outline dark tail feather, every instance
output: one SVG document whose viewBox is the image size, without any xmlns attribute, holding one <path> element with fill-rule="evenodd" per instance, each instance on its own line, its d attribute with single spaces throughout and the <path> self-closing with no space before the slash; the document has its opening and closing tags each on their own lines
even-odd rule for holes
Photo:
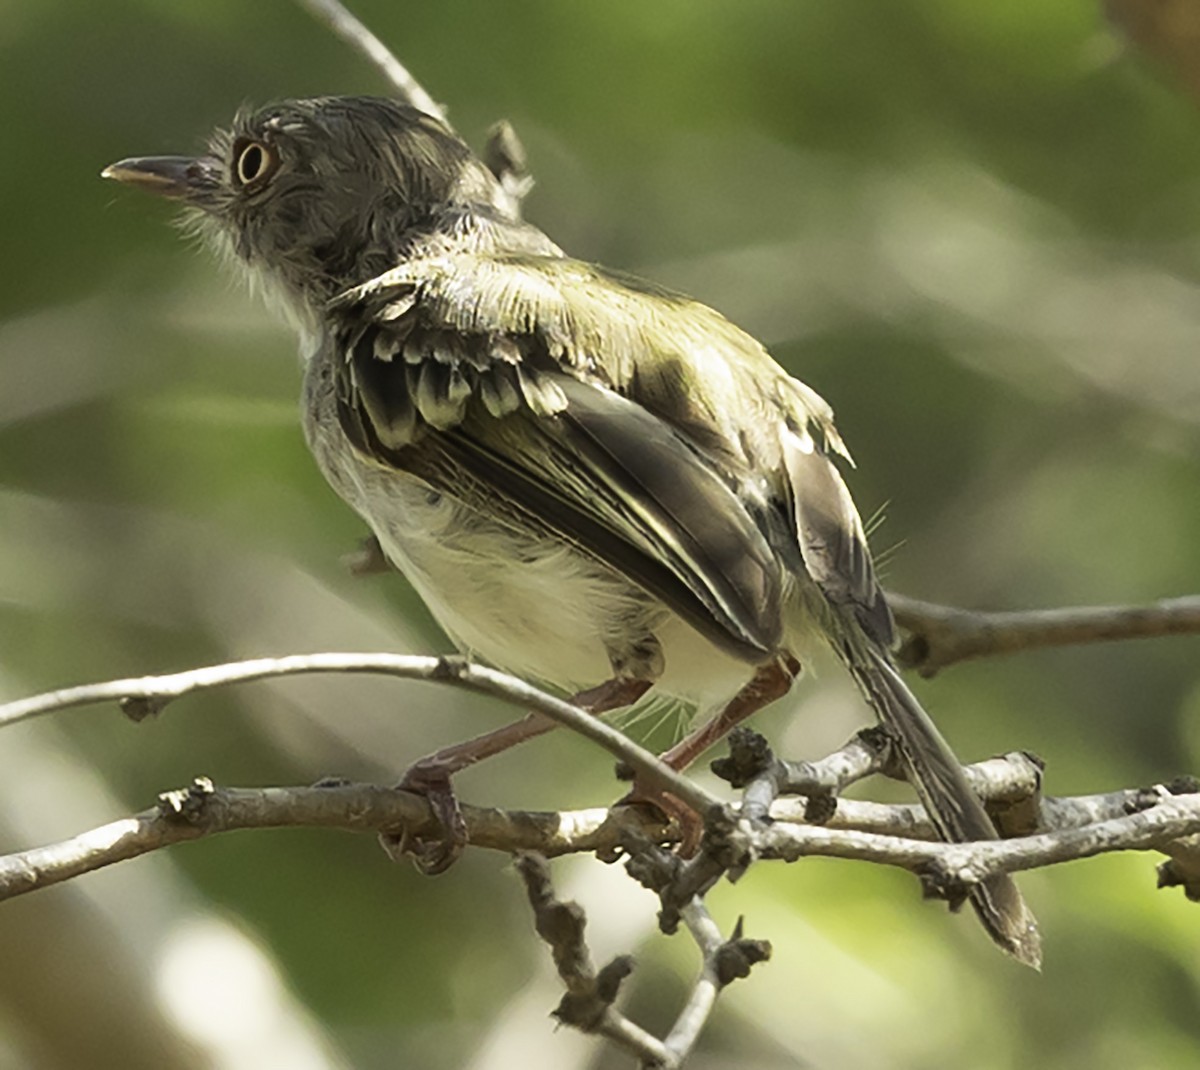
<svg viewBox="0 0 1200 1070">
<path fill-rule="evenodd" d="M 970 789 L 956 756 L 885 654 L 871 650 L 863 657 L 848 657 L 849 668 L 883 723 L 892 731 L 899 742 L 914 785 L 940 836 L 947 842 L 968 842 L 998 838 L 995 828 L 978 798 Z M 1024 964 L 1040 969 L 1041 943 L 1036 921 L 1010 875 L 998 875 L 970 888 L 970 901 L 988 933 L 998 946 Z"/>
</svg>

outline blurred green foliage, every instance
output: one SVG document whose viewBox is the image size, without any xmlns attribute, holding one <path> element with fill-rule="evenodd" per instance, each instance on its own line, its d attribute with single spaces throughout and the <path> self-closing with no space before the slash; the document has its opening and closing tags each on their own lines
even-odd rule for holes
<svg viewBox="0 0 1200 1070">
<path fill-rule="evenodd" d="M 892 587 L 932 600 L 999 608 L 1143 600 L 1195 591 L 1200 566 L 1200 112 L 1119 42 L 1085 0 L 818 0 L 360 3 L 356 7 L 477 144 L 499 116 L 516 124 L 538 182 L 526 212 L 569 251 L 697 294 L 752 331 L 833 403 L 859 466 L 850 479 L 864 514 L 887 505 L 876 539 Z M 319 649 L 439 650 L 445 643 L 399 577 L 355 581 L 338 562 L 363 531 L 317 476 L 300 440 L 293 338 L 170 231 L 170 209 L 100 182 L 98 170 L 120 156 L 191 150 L 243 102 L 320 93 L 386 92 L 376 72 L 287 0 L 0 0 L 0 674 L 5 695 L 234 657 Z M 588 1040 L 550 1029 L 556 989 L 503 859 L 475 854 L 435 882 L 389 864 L 369 840 L 313 832 L 221 837 L 102 873 L 0 909 L 0 1067 L 624 1066 Z M 759 869 L 712 897 L 724 925 L 740 913 L 777 948 L 774 961 L 728 992 L 694 1065 L 1087 1070 L 1190 1067 L 1200 1062 L 1200 914 L 1177 894 L 1156 893 L 1149 859 L 1120 856 L 1024 877 L 1047 939 L 1046 971 L 1037 977 L 1001 959 L 967 919 L 919 901 L 911 878 L 828 861 Z M 105 709 L 8 729 L 0 742 L 0 840 L 13 850 L 113 819 L 202 772 L 225 784 L 297 783 L 334 773 L 385 780 L 425 750 L 496 723 L 505 710 L 393 682 L 297 680 L 190 699 L 137 728 Z M 1050 792 L 1089 792 L 1153 782 L 1200 766 L 1197 639 L 1043 653 L 959 667 L 920 689 L 965 758 L 1025 747 L 1048 759 Z M 559 868 L 591 910 L 599 957 L 645 943 L 628 997 L 636 1018 L 666 1022 L 695 965 L 686 945 L 651 936 L 653 904 L 614 873 L 588 861 Z M 601 804 L 615 796 L 608 760 L 576 739 L 550 737 L 463 778 L 469 800 L 554 809 Z M 868 714 L 836 673 L 824 674 L 760 721 L 789 755 L 814 755 L 842 741 Z"/>
</svg>

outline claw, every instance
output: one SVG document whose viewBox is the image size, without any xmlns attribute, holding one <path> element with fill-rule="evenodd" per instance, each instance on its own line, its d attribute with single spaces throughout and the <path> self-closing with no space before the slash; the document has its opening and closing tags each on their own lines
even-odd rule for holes
<svg viewBox="0 0 1200 1070">
<path fill-rule="evenodd" d="M 675 796 L 659 788 L 649 786 L 636 778 L 632 790 L 615 805 L 639 805 L 652 807 L 662 813 L 678 833 L 677 853 L 684 858 L 693 857 L 699 847 L 704 830 L 704 821 L 702 816 L 690 806 Z"/>
<path fill-rule="evenodd" d="M 409 858 L 422 873 L 431 875 L 443 872 L 455 863 L 468 843 L 467 829 L 450 781 L 454 774 L 484 759 L 551 730 L 556 723 L 541 714 L 531 713 L 522 719 L 469 740 L 442 749 L 416 762 L 405 773 L 398 788 L 426 796 L 444 834 L 438 838 L 415 836 L 409 831 L 380 835 L 381 844 L 392 859 Z M 577 705 L 597 715 L 633 702 L 652 686 L 650 681 L 615 678 L 606 683 L 574 696 Z"/>
<path fill-rule="evenodd" d="M 393 860 L 409 859 L 422 874 L 432 876 L 446 871 L 459 859 L 468 843 L 467 828 L 449 774 L 436 765 L 419 762 L 406 771 L 397 788 L 423 795 L 427 800 L 442 829 L 441 837 L 416 836 L 405 830 L 395 833 L 380 833 L 379 843 Z"/>
</svg>

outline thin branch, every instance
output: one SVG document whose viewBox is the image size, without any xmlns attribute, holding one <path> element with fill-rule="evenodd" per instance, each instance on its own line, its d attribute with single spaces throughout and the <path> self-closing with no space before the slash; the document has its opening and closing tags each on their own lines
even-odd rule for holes
<svg viewBox="0 0 1200 1070">
<path fill-rule="evenodd" d="M 367 673 L 440 683 L 498 697 L 518 706 L 537 711 L 594 742 L 632 767 L 651 783 L 671 793 L 701 814 L 721 801 L 615 729 L 582 710 L 519 679 L 457 657 L 435 657 L 381 653 L 316 653 L 234 662 L 164 675 L 129 678 L 63 689 L 0 705 L 0 728 L 22 720 L 65 709 L 115 701 L 136 721 L 159 712 L 171 701 L 189 693 L 237 683 L 311 673 Z"/>
<path fill-rule="evenodd" d="M 717 978 L 715 958 L 724 941 L 719 927 L 706 908 L 702 898 L 696 897 L 682 909 L 681 916 L 685 926 L 701 953 L 702 965 L 689 997 L 663 1042 L 679 1064 L 684 1061 L 697 1042 L 714 1008 L 722 986 Z"/>
<path fill-rule="evenodd" d="M 964 767 L 965 777 L 992 815 L 1001 817 L 1001 831 L 1007 835 L 1079 827 L 1150 806 L 1161 796 L 1141 788 L 1079 797 L 1041 797 L 1041 764 L 1026 752 L 1014 752 Z M 782 790 L 797 793 L 798 797 L 773 797 L 769 812 L 770 820 L 794 824 L 817 824 L 829 827 L 932 840 L 939 838 L 921 804 L 890 804 L 835 798 L 836 806 L 825 807 L 831 788 L 818 778 L 816 792 L 812 794 L 802 782 L 777 781 Z M 811 763 L 779 762 L 783 768 L 802 767 L 823 770 L 852 765 L 864 735 L 860 734 L 827 758 Z M 1009 810 L 1024 813 L 1027 806 L 1035 819 L 1016 830 L 1007 818 Z M 748 817 L 756 815 L 743 804 L 742 814 Z"/>
<path fill-rule="evenodd" d="M 44 887 L 160 848 L 219 832 L 250 828 L 317 827 L 424 835 L 437 831 L 437 822 L 423 796 L 396 789 L 359 785 L 250 789 L 216 788 L 201 778 L 188 791 L 165 793 L 158 808 L 101 827 L 56 844 L 0 857 L 0 900 Z M 168 676 L 121 680 L 55 692 L 0 707 L 0 725 L 57 709 L 126 697 L 138 717 L 162 708 L 171 698 L 203 687 L 304 671 L 382 671 L 452 682 L 441 659 L 382 655 L 333 654 L 237 663 Z M 637 854 L 640 844 L 661 843 L 669 837 L 669 825 L 638 806 L 559 812 L 511 811 L 463 805 L 463 816 L 471 845 L 510 852 L 526 850 L 548 855 L 596 851 L 606 856 L 621 849 Z M 827 758 L 809 763 L 772 762 L 785 771 L 808 770 L 808 779 L 780 780 L 789 790 L 821 789 L 815 797 L 764 799 L 776 824 L 820 825 L 829 832 L 869 834 L 886 839 L 936 840 L 922 806 L 839 799 L 830 813 L 824 806 L 835 790 L 873 768 L 879 753 L 861 734 Z M 1068 798 L 1040 797 L 1041 765 L 1022 752 L 965 767 L 967 778 L 991 811 L 1033 804 L 1034 825 L 1019 830 L 1052 833 L 1094 826 L 1155 806 L 1166 798 L 1197 793 L 1196 781 L 1186 778 L 1167 786 Z M 723 853 L 705 850 L 688 862 L 664 852 L 649 884 L 658 891 L 670 884 L 673 898 L 664 901 L 663 923 L 672 930 L 693 897 L 704 892 L 737 862 Z M 1184 885 L 1189 895 L 1200 886 L 1200 843 L 1183 838 L 1154 845 L 1173 859 L 1163 882 Z M 803 851 L 852 858 L 862 842 L 806 837 Z M 733 827 L 721 807 L 708 811 L 709 844 L 719 844 Z M 532 706 L 531 693 L 522 685 L 514 696 L 511 678 L 487 673 L 500 696 Z M 757 819 L 764 812 L 746 800 L 743 814 Z M 563 703 L 572 722 L 584 715 Z M 620 752 L 636 745 L 620 736 Z M 873 840 L 864 850 L 875 860 Z M 451 660 L 451 670 L 470 668 Z M 913 860 L 902 854 L 900 865 Z"/>
<path fill-rule="evenodd" d="M 56 843 L 0 857 L 0 900 L 22 895 L 166 847 L 227 831 L 292 827 L 327 828 L 355 832 L 387 832 L 405 828 L 416 834 L 435 832 L 437 823 L 425 798 L 402 790 L 365 784 L 247 789 L 216 787 L 203 777 L 187 788 L 163 794 L 157 807 Z M 546 856 L 610 850 L 639 838 L 644 843 L 662 842 L 669 828 L 639 807 L 599 808 L 560 812 L 513 811 L 463 805 L 462 811 L 472 846 L 509 852 L 535 851 Z M 847 857 L 848 843 L 872 860 L 925 863 L 934 856 L 924 853 L 936 836 L 920 807 L 841 800 L 833 817 L 816 832 L 865 834 L 867 841 L 805 836 L 802 852 Z M 1172 799 L 1196 800 L 1195 794 L 1173 796 L 1167 788 L 1132 790 L 1072 798 L 1046 798 L 1042 804 L 1043 831 L 1050 834 L 1092 828 L 1128 817 L 1132 811 L 1146 811 Z M 706 856 L 687 862 L 663 852 L 664 868 L 651 884 L 657 891 L 688 881 L 687 897 L 675 910 L 685 921 L 687 903 L 721 875 L 719 866 L 700 873 Z M 1197 870 L 1198 844 L 1188 837 L 1152 844 L 1190 872 Z M 778 827 L 804 824 L 804 800 L 779 800 L 770 812 Z M 876 858 L 877 844 L 890 840 L 896 843 L 922 841 L 921 853 L 901 855 L 901 861 Z M 1023 773 L 1016 767 L 1010 783 L 993 776 L 995 791 L 1007 798 Z"/>
<path fill-rule="evenodd" d="M 771 948 L 769 942 L 743 939 L 740 918 L 730 941 L 724 940 L 718 927 L 701 898 L 697 897 L 681 910 L 682 920 L 702 953 L 702 968 L 690 996 L 664 1041 L 665 1046 L 675 1060 L 674 1065 L 681 1066 L 695 1046 L 715 1006 L 717 998 L 723 988 L 733 980 L 747 976 L 751 967 L 770 958 Z"/>
<path fill-rule="evenodd" d="M 782 763 L 749 732 L 734 740 L 733 783 L 750 776 L 741 817 L 616 731 L 581 710 L 516 679 L 456 658 L 326 653 L 232 663 L 157 677 L 140 677 L 66 689 L 0 706 L 0 726 L 63 709 L 116 699 L 135 720 L 160 712 L 170 701 L 194 691 L 240 682 L 312 672 L 367 672 L 437 682 L 490 694 L 543 713 L 585 735 L 705 815 L 705 832 L 698 855 L 687 861 L 656 846 L 666 830 L 634 808 L 567 814 L 529 814 L 463 807 L 469 842 L 509 850 L 533 846 L 552 852 L 625 849 L 631 875 L 659 892 L 661 929 L 670 933 L 683 922 L 701 947 L 703 966 L 678 1019 L 664 1041 L 646 1032 L 611 1006 L 631 963 L 623 956 L 594 971 L 583 940 L 583 917 L 577 907 L 554 900 L 545 874 L 534 880 L 523 869 L 541 936 L 549 943 L 568 992 L 555 1013 L 560 1021 L 603 1036 L 638 1058 L 645 1069 L 674 1070 L 688 1057 L 712 1011 L 721 987 L 770 955 L 768 943 L 742 940 L 740 928 L 723 944 L 701 897 L 724 875 L 735 880 L 754 859 L 794 860 L 818 854 L 903 867 L 920 875 L 927 890 L 954 901 L 970 886 L 995 875 L 1121 850 L 1158 850 L 1170 855 L 1159 871 L 1159 886 L 1181 885 L 1189 897 L 1200 895 L 1200 792 L 1192 779 L 1153 789 L 1068 800 L 1041 799 L 1041 763 L 1019 752 L 968 767 L 968 777 L 984 799 L 1021 816 L 1018 824 L 1041 830 L 1018 838 L 962 844 L 916 839 L 932 833 L 920 808 L 843 801 L 815 807 L 823 824 L 788 824 L 779 791 L 806 791 L 801 819 L 814 821 L 814 799 L 829 803 L 844 786 L 889 767 L 889 749 L 863 734 L 818 763 Z M 341 784 L 307 788 L 219 789 L 200 777 L 189 788 L 161 795 L 158 808 L 63 841 L 0 858 L 0 899 L 17 896 L 168 845 L 234 829 L 303 826 L 415 835 L 434 831 L 438 823 L 425 799 L 397 789 Z"/>
<path fill-rule="evenodd" d="M 779 760 L 764 737 L 755 731 L 743 726 L 731 732 L 728 741 L 729 757 L 711 763 L 712 772 L 736 788 L 744 788 L 741 815 L 752 820 L 766 817 L 780 795 L 802 795 L 806 797 L 804 822 L 826 825 L 835 812 L 838 794 L 851 784 L 880 772 L 899 776 L 901 771 L 891 736 L 879 726 L 862 730 L 838 750 L 816 762 Z"/>
<path fill-rule="evenodd" d="M 1037 868 L 1120 850 L 1163 850 L 1174 841 L 1200 834 L 1200 793 L 1170 797 L 1152 808 L 1078 828 L 1049 832 L 1012 840 L 982 841 L 966 844 L 932 842 L 853 831 L 778 823 L 767 826 L 739 826 L 744 849 L 761 857 L 793 861 L 813 855 L 870 861 L 917 871 L 934 872 L 959 885 L 975 884 L 995 874 Z"/>
<path fill-rule="evenodd" d="M 276 828 L 324 828 L 355 832 L 394 833 L 402 828 L 412 835 L 435 835 L 440 827 L 425 797 L 405 791 L 368 784 L 339 784 L 309 787 L 223 788 L 200 776 L 187 788 L 161 794 L 157 807 L 99 827 L 60 842 L 0 857 L 0 900 L 17 897 L 159 849 L 229 831 Z M 508 852 L 533 851 L 549 856 L 614 848 L 624 836 L 634 832 L 659 842 L 668 835 L 668 826 L 641 807 L 599 808 L 566 812 L 511 811 L 465 805 L 461 808 L 471 845 Z"/>
<path fill-rule="evenodd" d="M 1005 838 L 1015 839 L 1035 833 L 1051 833 L 1093 826 L 1153 808 L 1165 800 L 1200 793 L 1200 781 L 1193 777 L 1182 777 L 1162 785 L 1078 796 L 1059 797 L 1041 795 L 1042 771 L 1040 763 L 1026 752 L 1014 752 L 964 767 L 967 780 L 995 819 Z M 777 823 L 797 825 L 820 824 L 831 829 L 857 831 L 933 841 L 939 838 L 923 807 L 918 804 L 886 804 L 857 800 L 838 799 L 834 813 L 817 821 L 812 815 L 813 799 L 803 797 L 775 799 L 770 810 L 770 819 Z M 1189 837 L 1163 844 L 1159 849 L 1172 857 L 1188 878 L 1180 883 L 1200 889 L 1200 843 Z"/>
<path fill-rule="evenodd" d="M 682 1066 L 697 1042 L 722 989 L 733 980 L 746 976 L 753 965 L 770 958 L 771 948 L 767 942 L 743 939 L 740 920 L 730 941 L 725 941 L 700 897 L 695 897 L 683 909 L 681 916 L 702 954 L 701 972 L 673 1027 L 662 1042 L 613 1009 L 620 982 L 632 971 L 632 959 L 621 956 L 599 971 L 594 971 L 585 939 L 586 915 L 577 903 L 558 900 L 554 895 L 547 864 L 541 856 L 522 854 L 515 860 L 534 913 L 537 933 L 551 949 L 552 958 L 568 993 L 553 1014 L 561 1021 L 585 1032 L 602 1034 L 637 1057 L 645 1070 L 675 1070 Z"/>
<path fill-rule="evenodd" d="M 830 829 L 853 830 L 925 840 L 937 840 L 937 834 L 920 804 L 886 804 L 862 800 L 840 799 L 832 816 L 817 823 L 809 815 L 809 798 L 803 797 L 778 799 L 770 806 L 771 821 L 797 825 L 819 824 Z M 1127 789 L 1115 792 L 1073 797 L 1047 797 L 1041 801 L 1039 831 L 1051 831 L 1082 827 L 1129 813 L 1133 809 L 1146 808 L 1140 802 L 1145 793 L 1143 789 Z"/>
<path fill-rule="evenodd" d="M 901 627 L 910 633 L 900 652 L 900 661 L 928 678 L 947 666 L 969 659 L 1047 647 L 1182 634 L 1200 634 L 1200 596 L 1180 597 L 1140 606 L 1074 607 L 1013 612 L 979 612 L 929 603 L 891 593 L 887 598 Z"/>
<path fill-rule="evenodd" d="M 528 169 L 526 152 L 524 146 L 511 123 L 506 120 L 500 120 L 491 127 L 482 157 L 486 165 L 499 182 L 505 198 L 504 208 L 512 219 L 517 221 L 521 219 L 522 203 L 534 187 L 534 180 Z"/>
<path fill-rule="evenodd" d="M 578 903 L 560 901 L 554 894 L 546 860 L 535 854 L 521 854 L 516 860 L 516 868 L 525 884 L 538 935 L 549 946 L 558 973 L 568 991 L 553 1013 L 562 1022 L 586 1032 L 601 1035 L 637 1057 L 643 1067 L 672 1068 L 679 1065 L 664 1044 L 613 1008 L 620 984 L 632 970 L 632 959 L 627 956 L 618 957 L 597 972 L 593 967 L 585 938 L 586 916 Z"/>
<path fill-rule="evenodd" d="M 384 76 L 393 86 L 402 100 L 449 126 L 445 111 L 429 94 L 381 40 L 377 37 L 338 0 L 297 0 L 315 17 L 326 24 L 336 34 L 362 53 Z"/>
</svg>

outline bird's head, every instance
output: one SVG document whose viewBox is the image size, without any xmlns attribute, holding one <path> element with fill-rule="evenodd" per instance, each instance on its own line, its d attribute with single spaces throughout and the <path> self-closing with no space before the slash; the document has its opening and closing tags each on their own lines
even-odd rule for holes
<svg viewBox="0 0 1200 1070">
<path fill-rule="evenodd" d="M 457 206 L 496 207 L 500 185 L 466 145 L 441 122 L 409 106 L 382 98 L 329 97 L 288 101 L 237 114 L 231 129 L 214 132 L 202 156 L 131 157 L 108 166 L 101 175 L 183 203 L 188 224 L 242 265 L 269 294 L 282 298 L 287 310 L 308 321 L 332 296 L 394 267 L 414 241 Z"/>
</svg>

